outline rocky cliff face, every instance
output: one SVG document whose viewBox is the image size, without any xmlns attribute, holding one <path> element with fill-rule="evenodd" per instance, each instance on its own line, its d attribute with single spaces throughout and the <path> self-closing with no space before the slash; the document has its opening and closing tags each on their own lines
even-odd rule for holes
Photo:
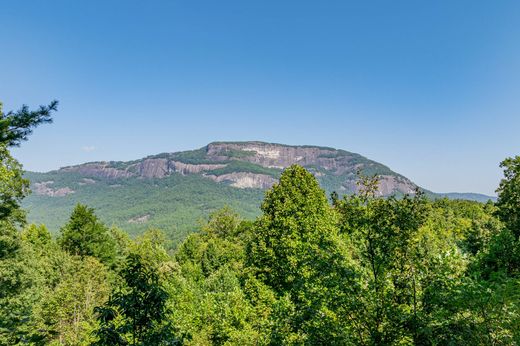
<svg viewBox="0 0 520 346">
<path fill-rule="evenodd" d="M 170 161 L 170 165 L 171 171 L 180 173 L 184 175 L 191 174 L 196 174 L 225 167 L 225 164 L 189 164 L 181 162 L 175 161 Z"/>
<path fill-rule="evenodd" d="M 212 143 L 207 146 L 207 156 L 217 160 L 225 160 L 229 158 L 230 153 L 243 152 L 244 156 L 240 159 L 266 167 L 282 169 L 286 168 L 294 164 L 298 164 L 305 167 L 311 165 L 318 166 L 328 170 L 336 170 L 348 167 L 348 161 L 352 158 L 348 153 L 329 148 L 325 148 L 305 146 L 289 146 L 276 144 L 257 142 L 246 142 L 242 143 Z"/>
<path fill-rule="evenodd" d="M 163 178 L 169 174 L 169 163 L 167 159 L 146 159 L 136 165 L 138 167 L 137 171 L 139 176 L 147 178 Z M 134 165 L 129 167 L 135 167 Z"/>
<path fill-rule="evenodd" d="M 244 172 L 235 172 L 231 173 L 225 174 L 219 176 L 211 175 L 204 175 L 207 177 L 217 182 L 229 182 L 233 187 L 242 188 L 256 188 L 267 189 L 271 187 L 275 182 L 276 184 L 276 179 L 271 176 L 263 174 L 259 174 Z"/>
<path fill-rule="evenodd" d="M 236 188 L 256 188 L 265 189 L 271 187 L 276 181 L 282 170 L 294 164 L 298 164 L 308 169 L 318 178 L 326 190 L 344 193 L 356 192 L 356 182 L 358 170 L 368 175 L 376 174 L 380 176 L 380 185 L 379 194 L 384 195 L 413 193 L 416 187 L 410 180 L 392 171 L 387 167 L 357 154 L 331 148 L 312 146 L 292 146 L 260 142 L 216 142 L 194 151 L 161 154 L 132 162 L 98 162 L 62 168 L 60 172 L 75 172 L 87 178 L 112 179 L 124 179 L 133 177 L 151 179 L 161 179 L 176 173 L 184 175 L 199 174 L 218 183 L 227 183 Z"/>
<path fill-rule="evenodd" d="M 81 165 L 75 166 L 65 167 L 60 169 L 61 172 L 71 172 L 78 173 L 85 176 L 89 177 L 93 177 L 109 179 L 128 178 L 134 175 L 130 172 L 111 167 L 109 163 L 105 162 L 97 162 L 95 163 L 89 163 Z"/>
<path fill-rule="evenodd" d="M 56 188 L 51 187 L 55 183 L 52 181 L 46 181 L 44 182 L 36 183 L 33 185 L 33 189 L 35 193 L 39 195 L 43 195 L 53 197 L 63 197 L 70 194 L 74 193 L 75 191 L 68 187 Z"/>
</svg>

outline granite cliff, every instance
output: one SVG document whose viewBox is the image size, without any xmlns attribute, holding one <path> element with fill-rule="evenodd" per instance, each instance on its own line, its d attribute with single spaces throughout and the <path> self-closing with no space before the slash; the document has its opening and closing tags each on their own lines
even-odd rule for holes
<svg viewBox="0 0 520 346">
<path fill-rule="evenodd" d="M 184 175 L 197 174 L 220 183 L 227 183 L 236 188 L 255 188 L 266 189 L 273 185 L 282 170 L 293 164 L 298 164 L 310 170 L 320 181 L 329 192 L 334 190 L 340 193 L 351 193 L 356 191 L 356 182 L 358 171 L 367 174 L 376 174 L 380 176 L 379 194 L 384 195 L 413 193 L 417 186 L 408 179 L 392 171 L 387 167 L 357 154 L 332 148 L 312 146 L 293 146 L 260 142 L 215 142 L 197 150 L 173 153 L 165 153 L 130 162 L 97 162 L 62 168 L 58 172 L 74 172 L 86 177 L 106 179 L 117 179 L 134 177 L 160 179 L 175 173 Z M 47 193 L 40 189 L 36 193 Z"/>
</svg>

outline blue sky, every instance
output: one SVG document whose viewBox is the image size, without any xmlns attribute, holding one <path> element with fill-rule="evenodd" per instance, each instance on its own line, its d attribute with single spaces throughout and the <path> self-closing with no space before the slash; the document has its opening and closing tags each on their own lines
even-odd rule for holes
<svg viewBox="0 0 520 346">
<path fill-rule="evenodd" d="M 33 107 L 57 98 L 61 104 L 53 125 L 42 126 L 15 154 L 28 170 L 46 171 L 62 166 L 96 160 L 130 160 L 157 153 L 197 148 L 215 140 L 259 140 L 291 144 L 312 144 L 330 146 L 357 152 L 385 164 L 424 187 L 438 192 L 467 191 L 493 194 L 502 173 L 497 164 L 505 157 L 520 154 L 520 1 L 129 1 L 0 1 L 0 99 L 8 111 L 25 103 Z"/>
</svg>

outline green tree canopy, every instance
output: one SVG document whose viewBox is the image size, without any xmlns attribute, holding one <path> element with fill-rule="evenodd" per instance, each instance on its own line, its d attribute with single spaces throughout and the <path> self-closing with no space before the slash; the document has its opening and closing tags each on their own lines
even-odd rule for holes
<svg viewBox="0 0 520 346">
<path fill-rule="evenodd" d="M 505 223 L 507 228 L 518 238 L 520 235 L 520 156 L 516 156 L 513 158 L 508 158 L 501 162 L 500 167 L 504 168 L 504 177 L 501 181 L 498 190 L 497 188 L 498 196 L 497 206 L 498 208 L 497 214 L 501 220 Z"/>
<path fill-rule="evenodd" d="M 93 209 L 79 203 L 73 211 L 68 222 L 61 230 L 61 235 L 58 240 L 62 248 L 73 255 L 84 256 L 92 256 L 98 258 L 102 262 L 110 265 L 114 262 L 116 255 L 116 245 L 115 241 L 111 235 L 109 230 L 103 223 L 99 221 Z"/>
<path fill-rule="evenodd" d="M 330 237 L 334 232 L 334 220 L 325 194 L 312 174 L 300 166 L 295 165 L 286 169 L 281 176 L 279 183 L 274 185 L 272 189 L 267 192 L 261 207 L 263 214 L 256 223 L 251 249 L 250 261 L 258 271 L 258 275 L 274 288 L 280 291 L 293 288 L 299 283 L 303 276 L 314 276 L 323 270 L 327 271 L 329 267 L 325 260 L 330 254 L 326 248 L 330 245 Z M 309 266 L 310 262 L 317 266 Z"/>
<path fill-rule="evenodd" d="M 25 213 L 20 207 L 21 200 L 29 193 L 29 181 L 23 178 L 23 173 L 21 164 L 11 156 L 5 144 L 0 144 L 0 220 L 3 220 L 16 223 L 23 223 L 25 220 Z"/>
<path fill-rule="evenodd" d="M 272 336 L 273 343 L 290 344 L 338 344 L 345 343 L 349 336 L 349 328 L 344 325 L 337 313 L 339 308 L 349 304 L 345 300 L 355 290 L 354 275 L 349 265 L 345 244 L 341 242 L 336 226 L 337 220 L 327 200 L 325 193 L 320 187 L 315 177 L 301 166 L 293 165 L 285 170 L 281 176 L 279 183 L 274 185 L 267 193 L 261 208 L 263 213 L 255 224 L 248 254 L 248 262 L 259 279 L 274 289 L 279 298 L 274 315 Z"/>
<path fill-rule="evenodd" d="M 25 262 L 24 253 L 18 227 L 25 223 L 25 213 L 20 207 L 20 202 L 29 192 L 29 181 L 23 178 L 22 165 L 10 155 L 9 147 L 17 146 L 29 136 L 34 128 L 43 123 L 51 122 L 52 112 L 57 110 L 57 101 L 53 101 L 49 106 L 42 106 L 38 111 L 30 111 L 27 106 L 23 106 L 19 111 L 4 113 L 0 102 L 0 345 L 12 345 L 21 340 L 21 333 L 20 329 L 25 323 L 30 311 L 27 302 L 27 293 L 33 285 L 30 271 Z"/>
<path fill-rule="evenodd" d="M 57 110 L 58 101 L 53 101 L 49 106 L 41 106 L 37 111 L 30 111 L 28 107 L 24 105 L 20 110 L 15 112 L 11 111 L 6 113 L 2 112 L 2 104 L 0 101 L 0 220 L 21 223 L 25 221 L 25 214 L 20 208 L 20 202 L 29 192 L 29 184 L 28 180 L 24 179 L 21 164 L 10 155 L 9 147 L 14 146 L 18 146 L 21 142 L 26 140 L 35 127 L 43 123 L 48 123 L 52 121 L 52 112 Z"/>
<path fill-rule="evenodd" d="M 121 273 L 124 284 L 120 289 L 111 295 L 106 305 L 96 309 L 99 317 L 100 327 L 96 332 L 97 340 L 92 344 L 97 346 L 138 345 L 158 346 L 163 345 L 174 345 L 178 343 L 167 320 L 167 304 L 168 294 L 161 284 L 159 273 L 153 264 L 148 262 L 138 254 L 133 253 L 128 256 L 126 264 Z"/>
</svg>

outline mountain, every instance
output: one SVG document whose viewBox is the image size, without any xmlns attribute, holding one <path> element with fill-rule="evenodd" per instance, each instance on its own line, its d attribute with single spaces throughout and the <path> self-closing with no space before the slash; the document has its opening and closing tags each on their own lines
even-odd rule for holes
<svg viewBox="0 0 520 346">
<path fill-rule="evenodd" d="M 276 182 L 283 169 L 293 164 L 302 165 L 314 174 L 328 193 L 335 191 L 341 195 L 355 192 L 358 171 L 366 175 L 380 175 L 379 194 L 386 196 L 413 193 L 417 187 L 412 181 L 381 164 L 355 153 L 326 147 L 308 146 L 296 146 L 259 142 L 215 142 L 196 150 L 160 154 L 133 161 L 92 162 L 74 166 L 64 167 L 58 170 L 45 173 L 26 172 L 26 176 L 31 180 L 32 194 L 24 200 L 24 207 L 29 211 L 28 218 L 30 222 L 44 223 L 54 232 L 65 223 L 74 205 L 79 202 L 94 207 L 99 215 L 107 224 L 119 226 L 135 236 L 150 227 L 162 228 L 175 243 L 196 228 L 198 220 L 204 218 L 212 211 L 228 204 L 246 218 L 254 218 L 259 212 L 258 207 L 263 197 L 264 191 Z"/>
<path fill-rule="evenodd" d="M 479 202 L 484 203 L 488 202 L 490 200 L 494 202 L 498 201 L 497 200 L 497 197 L 476 193 L 464 193 L 453 192 L 449 193 L 438 193 L 437 195 L 442 198 L 445 197 L 451 199 L 455 199 L 470 200 Z"/>
</svg>

